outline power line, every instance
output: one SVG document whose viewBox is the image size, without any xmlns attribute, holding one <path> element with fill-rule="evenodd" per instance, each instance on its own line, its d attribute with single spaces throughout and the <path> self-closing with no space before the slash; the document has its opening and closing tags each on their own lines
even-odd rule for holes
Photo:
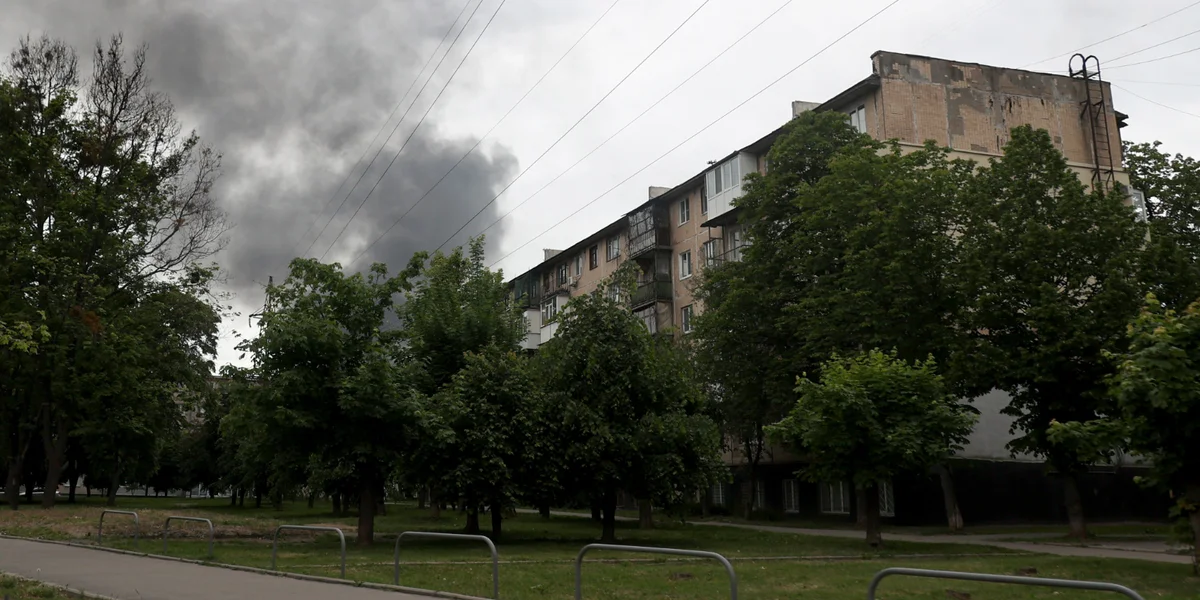
<svg viewBox="0 0 1200 600">
<path fill-rule="evenodd" d="M 646 62 L 704 7 L 712 0 L 703 0 L 699 6 L 690 14 L 621 79 L 533 161 L 528 165 L 512 180 L 460 227 L 459 232 L 481 214 L 543 158 L 554 148 L 613 93 Z M 414 204 L 384 232 L 384 236 L 401 221 L 416 205 Z M 366 248 L 370 249 L 382 237 L 382 235 Z"/>
<path fill-rule="evenodd" d="M 1109 83 L 1111 85 L 1120 89 L 1133 96 L 1142 100 L 1161 107 L 1170 110 L 1196 118 L 1200 118 L 1200 114 L 1193 113 L 1176 108 L 1150 99 L 1140 95 L 1124 87 L 1111 82 Z"/>
<path fill-rule="evenodd" d="M 1020 68 L 1025 69 L 1031 66 L 1058 59 L 1072 54 L 1118 38 L 1141 29 L 1187 10 L 1200 4 L 1199 0 L 1175 11 L 1146 23 L 1112 36 L 1063 53 L 1049 58 L 1026 64 Z"/>
<path fill-rule="evenodd" d="M 1145 84 L 1158 85 L 1183 86 L 1188 87 L 1200 87 L 1200 83 L 1170 82 L 1155 81 L 1135 80 L 1115 80 L 1121 83 Z M 1114 80 L 1107 80 L 1111 82 Z"/>
<path fill-rule="evenodd" d="M 1143 61 L 1112 66 L 1104 68 L 1107 72 L 1116 69 L 1152 63 L 1199 51 L 1200 51 L 1200 47 L 1165 56 L 1160 57 Z"/>
<path fill-rule="evenodd" d="M 855 32 L 901 1 L 893 0 L 885 6 L 854 27 L 837 38 L 797 65 L 787 71 L 766 86 L 762 88 L 653 160 L 559 221 L 507 254 L 489 264 L 490 268 L 527 246 L 580 212 L 601 199 L 622 185 L 649 168 L 735 111 L 759 96 L 782 81 L 787 77 L 813 60 L 842 40 Z"/>
<path fill-rule="evenodd" d="M 1200 33 L 1200 30 L 1196 30 L 1185 34 L 1136 51 L 1124 54 L 1107 60 L 1114 62 L 1150 50 L 1193 35 Z"/>
<path fill-rule="evenodd" d="M 448 29 L 437 46 L 427 59 L 421 69 L 411 82 L 405 93 L 397 103 L 387 118 L 380 126 L 372 139 L 364 149 L 363 153 L 347 173 L 345 177 L 335 189 L 330 198 L 306 230 L 298 239 L 297 250 L 299 246 L 307 236 L 313 229 L 315 225 L 320 219 L 320 215 L 324 214 L 335 199 L 339 192 L 367 155 L 386 127 L 410 93 L 418 80 L 428 67 L 437 52 L 446 41 L 456 25 L 470 4 L 471 0 L 467 0 L 458 14 Z M 303 253 L 306 254 L 324 231 L 324 227 L 323 229 Z M 294 256 L 299 255 L 299 252 L 293 251 Z M 366 170 L 370 168 L 370 163 L 363 173 L 365 174 Z M 401 123 L 405 117 L 401 116 Z M 371 164 L 375 161 L 373 157 Z M 378 150 L 375 156 L 378 157 Z M 340 210 L 341 204 L 338 210 L 334 214 Z M 326 228 L 329 222 L 327 220 Z M 356 181 L 355 186 L 358 186 Z M 361 181 L 361 174 L 359 180 Z M 343 200 L 343 206 L 345 201 Z M 407 109 L 405 115 L 407 114 Z"/>
<path fill-rule="evenodd" d="M 325 256 L 329 252 L 344 233 L 384 178 L 427 117 L 459 71 L 478 43 L 490 26 L 499 12 L 503 7 L 507 0 L 501 0 L 496 9 L 447 80 L 403 143 L 362 201 L 318 260 L 323 261 Z M 482 5 L 482 1 L 476 6 L 476 10 Z"/>
<path fill-rule="evenodd" d="M 494 132 L 521 103 L 525 100 L 594 29 L 612 10 L 622 0 L 614 0 L 608 7 L 588 28 L 524 94 L 516 103 L 512 105 L 500 119 L 482 136 L 475 143 L 440 179 L 421 196 L 413 206 L 418 205 L 435 189 L 471 154 Z M 386 230 L 354 258 L 348 265 L 353 265 L 379 241 L 400 223 L 399 219 Z"/>
<path fill-rule="evenodd" d="M 787 0 L 766 17 L 678 84 L 668 92 L 570 166 L 486 227 L 479 233 L 485 233 L 504 219 L 520 208 L 547 188 L 587 159 L 649 112 L 660 104 L 754 32 L 794 1 Z M 463 225 L 440 245 L 439 249 L 451 241 L 467 225 Z"/>
</svg>

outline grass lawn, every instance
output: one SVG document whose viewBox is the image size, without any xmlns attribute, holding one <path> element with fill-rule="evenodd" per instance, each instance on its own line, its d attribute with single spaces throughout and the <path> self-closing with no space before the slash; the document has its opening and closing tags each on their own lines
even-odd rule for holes
<svg viewBox="0 0 1200 600">
<path fill-rule="evenodd" d="M 0 574 L 0 599 L 7 600 L 39 599 L 48 600 L 68 600 L 68 595 L 61 589 L 23 579 Z"/>
<path fill-rule="evenodd" d="M 618 522 L 619 543 L 709 550 L 721 553 L 735 563 L 743 598 L 793 598 L 801 595 L 830 600 L 862 598 L 871 575 L 886 566 L 906 566 L 1008 574 L 1033 566 L 1040 576 L 1114 581 L 1135 588 L 1147 598 L 1200 599 L 1200 578 L 1190 577 L 1187 566 L 1114 560 L 1018 555 L 986 546 L 889 542 L 881 552 L 872 552 L 859 540 L 815 537 L 663 522 L 655 530 L 639 530 L 635 523 Z M 377 544 L 369 549 L 354 547 L 354 518 L 332 518 L 328 505 L 309 510 L 303 503 L 289 504 L 281 511 L 230 507 L 227 500 L 121 498 L 119 509 L 138 511 L 142 521 L 141 551 L 162 553 L 161 524 L 169 513 L 212 518 L 218 531 L 215 562 L 268 568 L 270 561 L 270 535 L 278 524 L 322 524 L 343 527 L 348 540 L 347 577 L 354 580 L 391 583 L 394 535 L 405 530 L 461 532 L 463 516 L 447 511 L 437 520 L 426 511 L 394 504 L 376 522 Z M 522 514 L 505 522 L 504 537 L 499 541 L 501 593 L 505 599 L 568 598 L 573 594 L 573 559 L 581 546 L 598 540 L 599 526 L 586 518 L 560 517 L 544 520 L 536 515 Z M 589 555 L 582 574 L 588 598 L 723 598 L 729 593 L 724 570 L 714 562 L 595 551 Z M 405 540 L 402 547 L 401 584 L 490 597 L 490 559 L 482 543 Z M 93 542 L 101 507 L 95 502 L 44 511 L 31 507 L 16 513 L 0 512 L 0 531 L 13 535 Z M 895 577 L 882 585 L 879 598 L 946 598 L 946 589 L 971 593 L 976 598 L 1052 598 L 1059 600 L 1096 597 L 1085 593 Z M 337 577 L 339 557 L 336 535 L 283 532 L 277 567 L 287 571 Z M 167 554 L 204 560 L 207 530 L 202 524 L 174 523 Z M 105 545 L 132 549 L 132 522 L 127 516 L 111 515 L 105 519 Z"/>
</svg>

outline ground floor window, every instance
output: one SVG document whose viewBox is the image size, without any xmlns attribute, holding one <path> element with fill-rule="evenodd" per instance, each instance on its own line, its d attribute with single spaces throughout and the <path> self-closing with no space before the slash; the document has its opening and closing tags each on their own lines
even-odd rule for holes
<svg viewBox="0 0 1200 600">
<path fill-rule="evenodd" d="M 890 482 L 884 482 L 878 485 L 879 499 L 879 507 L 880 515 L 886 517 L 895 517 L 894 491 Z"/>
<path fill-rule="evenodd" d="M 712 504 L 715 506 L 726 506 L 725 486 L 719 483 L 712 486 L 711 490 Z"/>
<path fill-rule="evenodd" d="M 755 481 L 754 496 L 754 507 L 759 510 L 766 508 L 765 493 L 765 486 L 762 480 Z"/>
<path fill-rule="evenodd" d="M 783 503 L 785 512 L 794 513 L 799 513 L 799 482 L 795 479 L 787 479 L 783 481 Z"/>
<path fill-rule="evenodd" d="M 820 495 L 820 511 L 824 514 L 840 514 L 845 515 L 850 514 L 851 498 L 849 485 L 845 482 L 837 482 L 833 483 L 822 483 L 819 485 Z"/>
</svg>

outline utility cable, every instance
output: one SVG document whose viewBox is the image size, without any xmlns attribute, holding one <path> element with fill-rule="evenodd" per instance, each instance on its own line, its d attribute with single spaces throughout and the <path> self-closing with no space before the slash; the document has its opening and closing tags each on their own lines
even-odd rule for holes
<svg viewBox="0 0 1200 600">
<path fill-rule="evenodd" d="M 523 169 L 520 173 L 495 195 L 469 219 L 464 223 L 463 227 L 472 222 L 489 207 L 514 184 L 555 147 L 597 108 L 646 62 L 705 6 L 712 0 L 703 0 L 699 6 L 691 13 L 665 38 L 656 46 L 603 96 L 533 161 Z M 381 235 L 365 249 L 364 253 L 368 250 L 380 239 L 394 228 L 416 205 L 415 203 Z"/>
<path fill-rule="evenodd" d="M 1155 105 L 1186 115 L 1197 118 L 1200 118 L 1200 114 L 1189 112 L 1155 101 L 1140 95 L 1122 86 L 1109 82 L 1112 86 L 1122 90 L 1137 98 Z"/>
<path fill-rule="evenodd" d="M 696 137 L 740 108 L 764 93 L 813 60 L 842 40 L 874 20 L 880 15 L 902 0 L 893 0 L 860 23 L 834 40 L 800 63 L 787 71 L 770 83 L 727 111 L 723 114 L 653 160 L 576 210 L 499 259 L 489 264 L 489 269 L 538 239 L 607 195 L 622 185 L 660 161 L 680 147 Z"/>
<path fill-rule="evenodd" d="M 480 32 L 431 103 L 382 173 L 334 239 L 322 254 L 318 260 L 323 261 L 326 255 L 346 231 L 379 185 L 430 113 L 474 49 L 488 29 L 507 0 L 501 0 L 499 4 Z M 482 1 L 476 7 L 475 11 L 482 5 Z"/>
<path fill-rule="evenodd" d="M 766 17 L 682 81 L 664 95 L 570 166 L 483 229 L 480 234 L 485 233 L 575 168 L 627 129 L 693 79 L 785 8 L 794 1 L 787 0 Z M 465 224 L 440 245 L 439 249 L 447 244 L 465 228 Z"/>
<path fill-rule="evenodd" d="M 396 104 L 387 118 L 380 126 L 372 139 L 364 149 L 363 153 L 352 167 L 347 173 L 341 183 L 337 186 L 329 199 L 305 232 L 298 239 L 298 244 L 296 249 L 313 229 L 315 225 L 320 219 L 320 215 L 324 214 L 335 199 L 339 192 L 367 155 L 386 127 L 410 93 L 418 80 L 428 67 L 437 52 L 446 41 L 456 25 L 470 4 L 471 0 L 467 0 L 458 14 L 445 33 L 437 46 L 427 59 L 419 72 L 413 79 L 405 93 Z M 316 241 L 316 238 L 313 241 L 304 252 L 305 256 Z M 371 162 L 364 171 L 364 175 L 374 161 L 374 157 Z M 295 250 L 292 253 L 295 257 L 301 254 Z M 317 239 L 322 235 L 319 232 Z M 403 115 L 400 120 L 403 121 L 404 117 Z M 321 233 L 325 232 L 323 227 Z M 325 227 L 327 227 L 329 222 L 327 222 Z M 404 114 L 407 115 L 407 109 Z M 378 157 L 378 151 L 375 156 Z M 359 180 L 361 181 L 361 174 Z"/>
<path fill-rule="evenodd" d="M 501 118 L 482 136 L 475 143 L 446 173 L 418 199 L 414 206 L 418 205 L 435 189 L 471 154 L 508 118 L 511 114 L 561 63 L 593 30 L 613 9 L 622 0 L 614 0 L 608 7 L 588 28 L 529 89 L 525 92 L 521 98 L 507 110 Z M 373 241 L 347 265 L 353 265 L 383 237 L 387 235 L 401 220 L 397 221 Z"/>
<path fill-rule="evenodd" d="M 1159 47 L 1184 38 L 1200 33 L 1200 30 L 1196 30 L 1153 45 L 1106 60 L 1113 62 Z"/>
<path fill-rule="evenodd" d="M 1122 64 L 1106 67 L 1105 66 L 1104 71 L 1110 71 L 1116 69 L 1152 63 L 1200 51 L 1200 47 L 1165 56 L 1138 62 Z"/>
<path fill-rule="evenodd" d="M 1109 37 L 1063 53 L 1048 58 L 1027 64 L 1019 68 L 1025 69 L 1031 66 L 1068 56 L 1072 54 L 1118 38 L 1146 27 L 1194 7 L 1200 4 L 1200 0 L 1190 4 L 1168 14 L 1133 28 Z"/>
</svg>

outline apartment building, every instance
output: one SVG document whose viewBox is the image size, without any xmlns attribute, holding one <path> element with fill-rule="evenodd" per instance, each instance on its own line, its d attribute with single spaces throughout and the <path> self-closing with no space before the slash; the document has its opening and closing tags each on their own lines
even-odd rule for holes
<svg viewBox="0 0 1200 600">
<path fill-rule="evenodd" d="M 1109 85 L 1099 79 L 1095 60 L 1073 61 L 1071 77 L 891 52 L 881 51 L 872 54 L 870 75 L 825 102 L 793 102 L 792 117 L 808 110 L 843 112 L 855 128 L 879 140 L 895 140 L 903 147 L 918 149 L 928 139 L 951 149 L 952 156 L 984 161 L 1000 156 L 1013 127 L 1028 125 L 1047 130 L 1074 170 L 1090 185 L 1129 184 L 1122 162 L 1120 130 L 1127 117 L 1113 108 Z M 544 261 L 511 281 L 514 293 L 526 310 L 529 328 L 524 347 L 534 349 L 553 338 L 556 326 L 552 319 L 573 295 L 590 293 L 624 261 L 636 261 L 641 272 L 630 306 L 652 332 L 680 336 L 690 333 L 692 320 L 702 309 L 691 295 L 694 276 L 710 264 L 740 260 L 745 243 L 735 201 L 742 194 L 741 183 L 747 172 L 767 172 L 767 151 L 782 132 L 782 126 L 723 157 L 674 187 L 651 187 L 647 201 L 564 251 L 545 250 Z M 1061 513 L 1061 488 L 1044 474 L 1041 462 L 1030 456 L 1011 457 L 1006 448 L 1012 419 L 999 413 L 1008 402 L 1008 395 L 996 391 L 974 401 L 982 416 L 968 446 L 961 454 L 959 502 L 968 519 L 1056 519 Z M 777 512 L 851 516 L 854 511 L 853 492 L 844 482 L 815 485 L 796 480 L 797 458 L 779 449 L 769 449 L 754 490 L 738 481 L 739 457 L 727 455 L 737 486 L 716 486 L 709 495 L 713 504 L 731 506 L 754 499 L 754 506 Z M 1116 466 L 1081 484 L 1096 495 L 1088 509 L 1096 516 L 1161 516 L 1162 504 L 1139 490 L 1123 467 Z M 935 478 L 882 486 L 882 512 L 902 522 L 941 522 L 941 493 Z"/>
</svg>

